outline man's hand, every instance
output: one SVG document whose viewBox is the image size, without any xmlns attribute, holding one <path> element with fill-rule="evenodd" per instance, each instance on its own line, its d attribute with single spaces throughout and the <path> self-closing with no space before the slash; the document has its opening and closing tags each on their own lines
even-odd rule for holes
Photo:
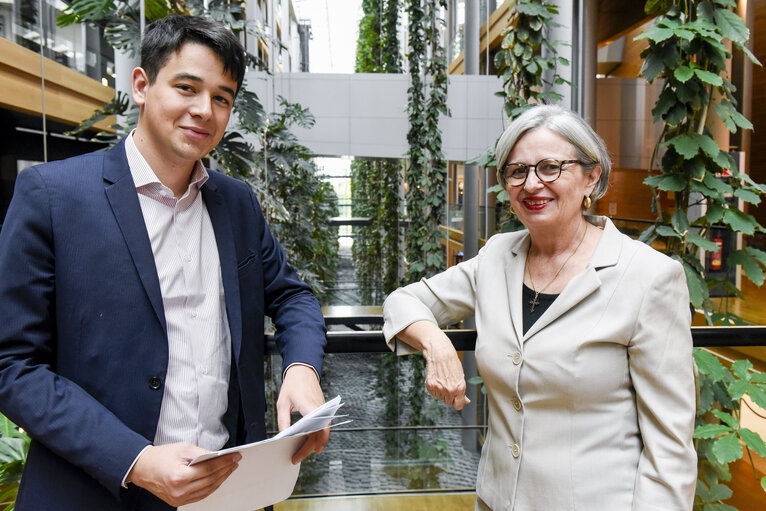
<svg viewBox="0 0 766 511">
<path fill-rule="evenodd" d="M 291 422 L 290 414 L 295 411 L 305 415 L 320 406 L 325 402 L 318 378 L 313 368 L 297 364 L 291 366 L 286 372 L 277 402 L 278 429 L 282 431 L 290 426 Z M 297 452 L 292 456 L 292 463 L 297 464 L 313 452 L 321 453 L 329 438 L 329 427 L 325 429 L 309 434 L 306 440 Z"/>
<path fill-rule="evenodd" d="M 140 456 L 129 473 L 126 481 L 142 487 L 172 506 L 178 506 L 199 501 L 206 497 L 216 490 L 237 467 L 242 455 L 233 453 L 190 466 L 187 464 L 194 458 L 208 451 L 188 443 L 177 443 L 165 445 L 148 447 Z"/>
</svg>

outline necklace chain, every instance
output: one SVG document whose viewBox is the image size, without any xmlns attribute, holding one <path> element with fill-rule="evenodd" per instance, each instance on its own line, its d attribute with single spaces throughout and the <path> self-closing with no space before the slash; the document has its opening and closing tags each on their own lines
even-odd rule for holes
<svg viewBox="0 0 766 511">
<path fill-rule="evenodd" d="M 532 286 L 532 290 L 535 294 L 534 298 L 529 303 L 530 307 L 530 312 L 534 312 L 535 307 L 539 305 L 538 296 L 553 283 L 570 260 L 578 250 L 582 244 L 587 233 L 587 224 L 586 224 L 583 235 L 578 244 L 572 252 L 567 258 L 549 282 L 538 291 L 534 288 L 536 287 L 533 281 L 528 261 L 529 251 L 527 254 L 527 260 L 525 266 Z"/>
</svg>

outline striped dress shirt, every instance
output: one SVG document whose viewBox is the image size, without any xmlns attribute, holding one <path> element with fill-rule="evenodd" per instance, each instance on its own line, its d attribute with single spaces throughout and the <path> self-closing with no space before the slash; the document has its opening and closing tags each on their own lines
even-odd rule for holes
<svg viewBox="0 0 766 511">
<path fill-rule="evenodd" d="M 169 361 L 164 386 L 164 392 L 154 444 L 158 445 L 185 441 L 209 450 L 218 450 L 228 441 L 228 432 L 221 421 L 226 410 L 231 358 L 230 335 L 216 239 L 208 212 L 199 190 L 209 177 L 201 161 L 196 162 L 188 188 L 181 198 L 175 198 L 171 189 L 162 184 L 137 148 L 131 134 L 125 142 L 126 154 L 150 240 L 159 279 L 167 327 Z"/>
</svg>

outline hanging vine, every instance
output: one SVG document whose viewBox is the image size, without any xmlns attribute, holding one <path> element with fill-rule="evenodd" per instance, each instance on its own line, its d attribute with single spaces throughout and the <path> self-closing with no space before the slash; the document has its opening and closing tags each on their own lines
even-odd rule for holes
<svg viewBox="0 0 766 511">
<path fill-rule="evenodd" d="M 407 3 L 409 43 L 408 64 L 411 82 L 408 91 L 408 112 L 410 127 L 407 136 L 409 147 L 409 165 L 406 170 L 407 192 L 406 196 L 408 221 L 406 251 L 407 268 L 405 277 L 408 282 L 414 282 L 442 271 L 445 263 L 441 240 L 442 236 L 441 227 L 446 197 L 446 162 L 442 150 L 442 140 L 438 122 L 440 115 L 449 115 L 446 103 L 447 95 L 446 62 L 445 53 L 440 43 L 441 9 L 446 9 L 446 0 L 411 0 Z M 409 424 L 420 426 L 433 424 L 439 412 L 426 397 L 422 385 L 411 385 L 408 390 L 407 400 L 410 405 Z M 407 438 L 408 451 L 422 457 L 434 458 L 443 454 L 446 447 L 444 442 L 416 435 Z M 422 357 L 412 357 L 412 381 L 423 381 L 425 363 Z M 436 473 L 426 473 L 425 478 L 433 479 Z M 431 464 L 428 469 L 434 471 L 438 468 Z"/>
<path fill-rule="evenodd" d="M 743 21 L 733 10 L 737 4 L 732 0 L 648 0 L 645 11 L 657 17 L 650 28 L 636 38 L 648 40 L 648 45 L 641 55 L 644 60 L 641 72 L 650 83 L 659 78 L 664 78 L 662 91 L 652 111 L 654 122 L 662 122 L 662 131 L 650 161 L 649 176 L 643 182 L 653 189 L 652 205 L 658 220 L 640 236 L 644 242 L 664 242 L 666 253 L 684 265 L 692 305 L 702 312 L 708 324 L 736 324 L 742 321 L 727 310 L 716 312 L 709 294 L 709 288 L 720 286 L 742 299 L 742 294 L 728 276 L 716 279 L 702 263 L 701 250 L 716 253 L 721 249 L 708 238 L 713 227 L 724 230 L 730 236 L 737 232 L 749 235 L 765 230 L 754 218 L 738 207 L 738 201 L 758 205 L 766 187 L 755 182 L 737 166 L 728 151 L 722 150 L 710 129 L 714 113 L 731 133 L 752 128 L 752 124 L 736 109 L 735 88 L 728 78 L 727 64 L 732 56 L 726 41 L 754 62 L 759 63 L 745 45 L 750 33 Z M 694 509 L 737 509 L 722 502 L 732 497 L 732 490 L 724 483 L 732 480 L 729 464 L 752 452 L 766 458 L 766 444 L 757 433 L 741 426 L 739 421 L 742 398 L 747 395 L 759 406 L 766 407 L 766 375 L 754 372 L 750 361 L 739 360 L 726 367 L 711 353 L 697 348 L 693 353 L 698 370 L 699 402 L 694 434 L 699 460 L 699 470 Z M 750 246 L 732 250 L 727 260 L 730 270 L 741 267 L 744 274 L 757 285 L 763 285 L 766 253 Z M 762 477 L 761 485 L 766 491 L 766 477 Z"/>
<path fill-rule="evenodd" d="M 356 159 L 351 166 L 352 184 L 352 216 L 371 219 L 369 225 L 354 228 L 355 238 L 352 250 L 355 268 L 355 276 L 360 288 L 362 304 L 381 304 L 385 294 L 394 290 L 399 284 L 400 235 L 399 218 L 400 199 L 399 195 L 400 161 L 391 159 Z M 390 73 L 401 73 L 401 57 L 399 52 L 398 29 L 399 0 L 380 1 L 364 0 L 362 6 L 364 15 L 360 22 L 355 67 L 355 72 Z"/>
<path fill-rule="evenodd" d="M 493 58 L 497 74 L 503 81 L 503 90 L 498 93 L 503 97 L 505 114 L 509 122 L 518 116 L 527 108 L 535 104 L 556 102 L 562 100 L 562 95 L 553 90 L 554 85 L 573 85 L 558 73 L 558 65 L 569 66 L 569 60 L 557 54 L 558 47 L 570 45 L 566 41 L 555 40 L 551 41 L 548 36 L 550 29 L 561 26 L 554 20 L 554 15 L 558 14 L 558 7 L 551 3 L 539 0 L 518 0 L 512 9 L 508 24 L 501 34 L 503 38 L 499 49 Z M 511 215 L 505 207 L 499 214 L 498 223 L 503 231 L 517 230 L 523 227 L 516 217 Z M 486 168 L 496 165 L 494 158 L 494 147 L 490 147 L 485 154 L 471 161 Z M 509 200 L 506 192 L 501 185 L 495 185 L 487 191 L 497 193 L 497 202 L 502 203 Z"/>
</svg>

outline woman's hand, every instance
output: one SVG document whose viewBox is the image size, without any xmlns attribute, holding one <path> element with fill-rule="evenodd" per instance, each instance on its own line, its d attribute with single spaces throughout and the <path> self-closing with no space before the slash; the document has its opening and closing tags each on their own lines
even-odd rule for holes
<svg viewBox="0 0 766 511">
<path fill-rule="evenodd" d="M 422 351 L 427 364 L 425 385 L 429 393 L 459 411 L 471 401 L 465 396 L 466 384 L 462 365 L 457 353 L 449 339 L 436 324 L 428 321 L 417 321 L 398 333 L 397 337 L 411 346 Z"/>
</svg>

